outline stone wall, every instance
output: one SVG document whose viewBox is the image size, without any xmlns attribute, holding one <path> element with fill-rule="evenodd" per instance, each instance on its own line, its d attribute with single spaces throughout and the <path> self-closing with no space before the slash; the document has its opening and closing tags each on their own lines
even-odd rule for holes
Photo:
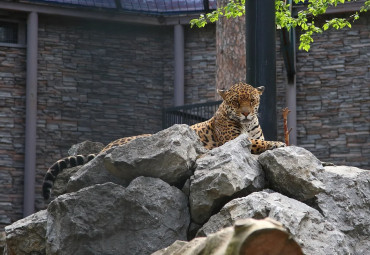
<svg viewBox="0 0 370 255">
<path fill-rule="evenodd" d="M 168 63 L 172 61 L 173 55 L 173 41 L 171 28 L 165 27 L 130 25 L 123 25 L 111 23 L 77 21 L 67 21 L 62 23 L 51 18 L 41 17 L 39 28 L 38 109 L 37 166 L 37 186 L 38 208 L 43 208 L 43 203 L 40 194 L 40 187 L 46 168 L 58 159 L 66 155 L 67 149 L 76 142 L 87 140 L 97 141 L 106 144 L 118 138 L 143 133 L 152 133 L 161 130 L 161 109 L 165 106 L 163 98 L 170 98 L 172 82 L 164 84 L 164 73 Z"/>
<path fill-rule="evenodd" d="M 333 162 L 337 164 L 346 164 L 370 169 L 370 61 L 370 12 L 354 23 L 352 29 L 332 30 L 315 37 L 310 52 L 298 51 L 297 58 L 297 103 L 298 143 L 312 152 L 321 160 Z"/>
<path fill-rule="evenodd" d="M 173 105 L 173 26 L 151 26 L 88 21 L 39 16 L 38 99 L 37 144 L 37 159 L 36 210 L 45 208 L 41 194 L 41 185 L 45 172 L 50 165 L 61 157 L 67 156 L 67 151 L 72 144 L 86 140 L 98 141 L 106 144 L 118 138 L 143 133 L 152 133 L 160 130 L 162 123 L 162 108 Z M 22 217 L 24 152 L 25 105 L 25 72 L 26 48 L 8 48 L 0 47 L 0 152 L 0 228 Z M 202 37 L 203 30 L 192 29 L 185 27 L 185 86 L 187 95 L 186 103 L 195 103 L 199 100 L 209 101 L 214 99 L 215 60 L 214 28 L 206 29 L 206 36 Z"/>
<path fill-rule="evenodd" d="M 24 132 L 25 110 L 25 58 L 26 50 L 23 48 L 18 48 L 0 47 L 0 228 L 13 222 L 22 216 L 23 190 L 23 176 L 24 154 Z"/>
<path fill-rule="evenodd" d="M 187 26 L 185 30 L 185 85 L 185 104 L 192 104 L 213 101 L 216 94 L 215 79 L 216 71 L 216 57 L 215 34 L 215 25 L 211 25 L 204 28 L 199 28 Z"/>
</svg>

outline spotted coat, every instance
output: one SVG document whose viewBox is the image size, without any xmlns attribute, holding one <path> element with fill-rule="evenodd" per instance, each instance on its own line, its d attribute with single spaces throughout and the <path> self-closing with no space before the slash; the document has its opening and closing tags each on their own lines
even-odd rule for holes
<svg viewBox="0 0 370 255">
<path fill-rule="evenodd" d="M 257 154 L 267 150 L 285 146 L 284 143 L 276 141 L 265 141 L 262 130 L 259 124 L 258 117 L 258 110 L 260 102 L 260 97 L 264 91 L 264 87 L 255 88 L 245 83 L 239 83 L 234 85 L 228 90 L 218 90 L 219 95 L 223 98 L 223 101 L 212 118 L 204 122 L 193 125 L 191 128 L 196 132 L 204 146 L 208 149 L 212 149 L 220 146 L 246 132 L 252 144 L 251 152 Z M 94 153 L 86 156 L 80 155 L 67 157 L 57 161 L 50 167 L 45 175 L 42 192 L 45 199 L 49 198 L 53 184 L 59 172 L 66 168 L 85 164 L 96 156 Z M 121 138 L 108 144 L 100 153 L 105 152 L 113 148 L 127 143 L 137 138 L 142 137 L 150 136 L 150 133 L 136 136 Z"/>
</svg>

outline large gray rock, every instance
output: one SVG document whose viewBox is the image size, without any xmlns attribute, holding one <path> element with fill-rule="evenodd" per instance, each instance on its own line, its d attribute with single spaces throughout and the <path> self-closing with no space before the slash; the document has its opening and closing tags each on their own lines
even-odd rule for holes
<svg viewBox="0 0 370 255">
<path fill-rule="evenodd" d="M 267 151 L 261 154 L 258 159 L 264 169 L 270 188 L 290 197 L 292 197 L 301 201 L 306 201 L 314 198 L 316 194 L 320 193 L 323 189 L 323 185 L 321 181 L 318 180 L 316 176 L 318 173 L 323 171 L 323 167 L 320 161 L 310 152 L 301 147 L 289 146 Z"/>
<path fill-rule="evenodd" d="M 325 168 L 325 170 L 318 175 L 319 180 L 324 183 L 324 191 L 317 195 L 317 205 L 323 215 L 348 237 L 351 245 L 355 251 L 355 254 L 367 254 L 370 250 L 370 171 L 360 169 L 355 167 L 341 166 L 330 166 Z"/>
<path fill-rule="evenodd" d="M 60 172 L 55 180 L 53 187 L 51 191 L 51 200 L 54 198 L 59 196 L 68 192 L 67 189 L 68 182 L 69 182 L 71 177 L 78 172 L 78 170 L 83 166 L 77 166 L 75 167 L 67 168 Z"/>
<path fill-rule="evenodd" d="M 92 142 L 87 140 L 78 144 L 72 145 L 70 149 L 68 150 L 68 154 L 71 156 L 80 155 L 97 154 L 105 147 L 102 143 L 96 142 Z"/>
<path fill-rule="evenodd" d="M 86 164 L 85 165 L 76 167 L 77 169 L 71 175 L 68 179 L 67 183 L 63 186 L 65 190 L 64 193 L 69 192 L 74 192 L 86 187 L 88 187 L 97 184 L 102 184 L 108 182 L 119 184 L 126 187 L 130 183 L 126 181 L 118 178 L 111 174 L 105 167 L 104 162 L 104 158 L 106 154 L 99 154 L 98 156 Z M 76 168 L 71 168 L 70 171 L 72 171 Z M 58 175 L 57 182 L 59 178 Z"/>
<path fill-rule="evenodd" d="M 6 244 L 5 241 L 6 238 L 5 231 L 1 231 L 0 234 L 0 254 L 3 254 L 5 247 Z"/>
<path fill-rule="evenodd" d="M 6 242 L 5 241 L 6 238 L 5 231 L 1 231 L 0 234 L 0 254 L 4 254 L 5 255 L 4 251 L 5 249 Z"/>
<path fill-rule="evenodd" d="M 108 181 L 115 182 L 119 182 L 114 179 L 112 175 L 107 172 L 103 167 L 101 171 L 92 171 L 90 172 L 84 168 L 80 171 L 83 166 L 75 166 L 77 167 L 68 168 L 59 173 L 54 183 L 52 191 L 52 197 L 56 197 L 65 193 L 78 190 L 85 187 L 100 183 L 104 183 Z M 104 148 L 103 144 L 98 142 L 84 141 L 85 142 L 73 145 L 68 151 L 69 156 L 82 155 L 97 154 Z M 70 179 L 74 174 L 78 173 L 73 179 L 73 183 L 69 185 Z M 68 191 L 68 185 L 70 186 Z"/>
<path fill-rule="evenodd" d="M 99 184 L 71 193 L 60 196 L 50 203 L 48 210 L 49 215 L 47 221 L 47 239 L 46 250 L 47 254 L 126 254 L 148 254 L 171 244 L 176 240 L 186 240 L 186 234 L 190 219 L 187 204 L 187 198 L 182 192 L 159 179 L 143 177 L 139 177 L 131 182 L 127 188 L 111 183 Z"/>
<path fill-rule="evenodd" d="M 130 181 L 139 176 L 143 176 L 159 178 L 172 185 L 176 185 L 183 184 L 192 174 L 195 162 L 199 155 L 207 150 L 202 146 L 196 133 L 187 125 L 175 125 L 167 129 L 159 132 L 151 136 L 138 138 L 125 145 L 115 148 L 106 156 L 104 161 L 106 169 L 116 176 L 126 181 Z"/>
<path fill-rule="evenodd" d="M 19 255 L 40 254 L 45 254 L 45 241 L 46 229 L 47 213 L 45 209 L 29 216 L 14 223 L 10 225 L 5 228 L 6 236 L 6 246 L 4 254 L 9 255 Z"/>
<path fill-rule="evenodd" d="M 250 152 L 250 142 L 246 135 L 242 135 L 237 138 L 224 144 L 223 146 L 213 149 L 196 161 L 197 166 L 193 176 L 191 177 L 190 186 L 190 195 L 189 199 L 192 218 L 196 223 L 201 224 L 208 220 L 211 215 L 215 213 L 227 202 L 236 196 L 246 195 L 254 191 L 263 189 L 265 184 L 264 179 L 264 174 L 260 165 Z"/>
<path fill-rule="evenodd" d="M 316 210 L 300 202 L 275 192 L 264 191 L 262 192 L 256 192 L 246 197 L 236 199 L 225 205 L 219 213 L 211 217 L 209 221 L 198 231 L 198 236 L 209 235 L 216 232 L 221 229 L 232 225 L 236 220 L 250 217 L 258 219 L 268 217 L 272 218 L 282 223 L 290 232 L 301 246 L 305 255 L 309 255 L 350 254 L 351 250 L 349 247 L 344 235 L 334 225 L 329 222 Z"/>
</svg>

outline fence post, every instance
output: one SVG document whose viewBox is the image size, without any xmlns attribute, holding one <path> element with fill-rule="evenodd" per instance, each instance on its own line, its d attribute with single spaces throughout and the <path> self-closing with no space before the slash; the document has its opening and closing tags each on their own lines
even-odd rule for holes
<svg viewBox="0 0 370 255">
<path fill-rule="evenodd" d="M 276 42 L 275 33 L 276 29 L 275 22 L 275 1 L 269 0 L 246 0 L 246 60 L 247 70 L 246 79 L 247 83 L 256 87 L 261 86 L 265 86 L 265 91 L 261 98 L 260 109 L 260 122 L 266 139 L 271 140 L 276 140 L 277 136 L 276 98 Z"/>
<path fill-rule="evenodd" d="M 183 25 L 179 24 L 178 24 L 174 26 L 174 60 L 175 64 L 174 91 L 174 104 L 175 106 L 179 106 L 184 104 L 184 29 Z"/>
</svg>

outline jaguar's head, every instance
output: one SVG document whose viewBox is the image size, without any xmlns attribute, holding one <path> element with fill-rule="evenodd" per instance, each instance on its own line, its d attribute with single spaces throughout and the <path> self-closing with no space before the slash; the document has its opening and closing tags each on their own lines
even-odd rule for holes
<svg viewBox="0 0 370 255">
<path fill-rule="evenodd" d="M 227 113 L 229 118 L 241 122 L 249 121 L 257 116 L 260 102 L 260 97 L 264 90 L 263 86 L 255 88 L 250 85 L 243 83 L 239 83 L 234 85 L 228 90 L 216 90 L 223 99 L 226 104 L 227 108 Z"/>
</svg>

